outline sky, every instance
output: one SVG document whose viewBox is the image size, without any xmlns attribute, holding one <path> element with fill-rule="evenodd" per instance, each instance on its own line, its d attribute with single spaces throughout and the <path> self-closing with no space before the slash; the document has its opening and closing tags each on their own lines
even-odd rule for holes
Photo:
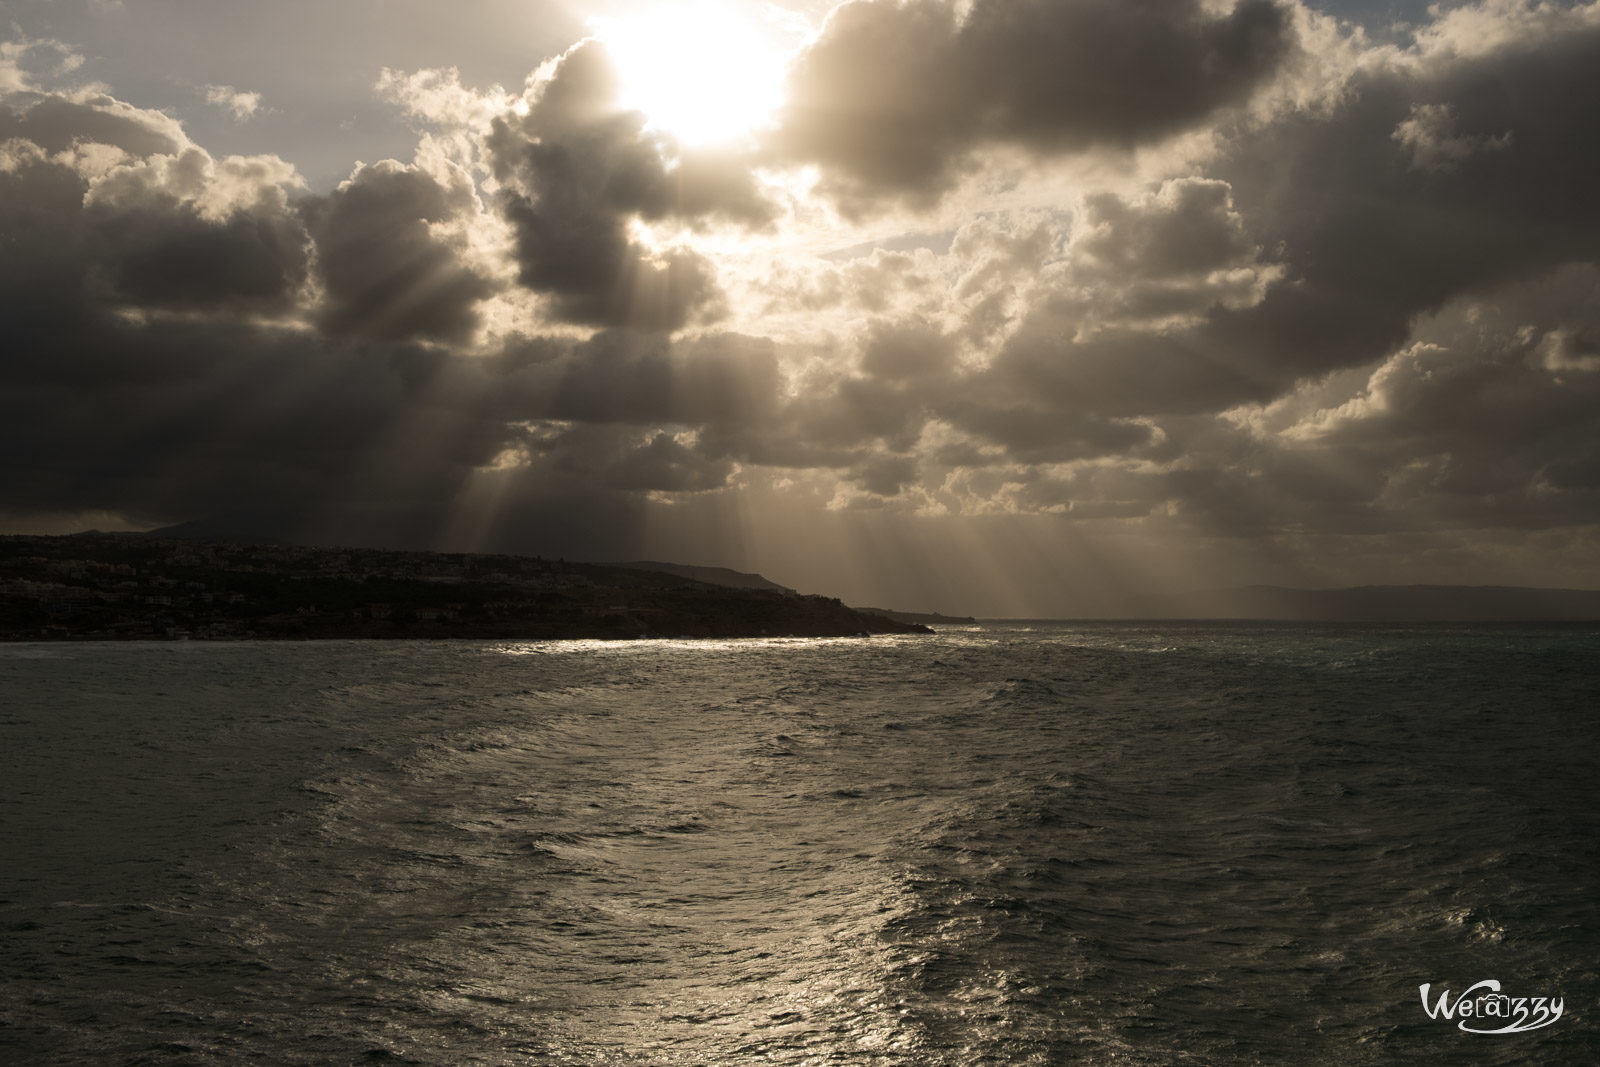
<svg viewBox="0 0 1600 1067">
<path fill-rule="evenodd" d="M 342 0 L 199 4 L 166 0 L 6 0 L 0 27 L 0 533 L 154 529 L 175 524 L 316 543 L 535 553 L 596 561 L 656 558 L 758 571 L 787 586 L 899 609 L 1014 616 L 1120 614 L 1148 593 L 1262 583 L 1315 587 L 1412 582 L 1600 587 L 1600 25 L 1600 3 L 1236 0 L 855 0 L 845 4 Z"/>
</svg>

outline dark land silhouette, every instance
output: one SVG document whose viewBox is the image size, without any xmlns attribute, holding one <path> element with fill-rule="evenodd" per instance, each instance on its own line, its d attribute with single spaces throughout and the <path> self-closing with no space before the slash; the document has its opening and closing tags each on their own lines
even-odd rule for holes
<svg viewBox="0 0 1600 1067">
<path fill-rule="evenodd" d="M 759 579 L 764 588 L 713 584 L 651 565 L 645 569 L 529 557 L 308 547 L 93 533 L 54 537 L 0 536 L 0 640 L 419 638 L 563 639 L 572 638 L 819 636 L 927 632 L 927 628 L 853 610 L 832 598 L 799 595 Z"/>
</svg>

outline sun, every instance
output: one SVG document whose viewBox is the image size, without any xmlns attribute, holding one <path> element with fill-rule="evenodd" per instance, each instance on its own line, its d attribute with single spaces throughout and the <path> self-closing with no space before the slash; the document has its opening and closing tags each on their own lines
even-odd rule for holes
<svg viewBox="0 0 1600 1067">
<path fill-rule="evenodd" d="M 621 105 L 644 113 L 651 125 L 687 143 L 706 145 L 732 141 L 760 126 L 781 103 L 784 68 L 794 43 L 794 26 L 765 16 L 764 5 L 736 4 L 703 0 L 691 3 L 653 4 L 634 15 L 591 20 L 592 32 L 610 51 L 621 75 Z"/>
</svg>

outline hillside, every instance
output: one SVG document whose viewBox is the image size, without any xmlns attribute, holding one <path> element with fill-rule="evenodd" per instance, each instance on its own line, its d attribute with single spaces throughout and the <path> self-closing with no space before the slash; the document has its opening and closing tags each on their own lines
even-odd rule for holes
<svg viewBox="0 0 1600 1067">
<path fill-rule="evenodd" d="M 928 632 L 922 627 L 854 611 L 834 599 L 715 585 L 670 573 L 526 557 L 322 548 L 171 539 L 128 534 L 82 534 L 64 537 L 0 536 L 0 640 L 191 638 L 195 639 L 446 638 L 562 639 L 579 638 L 813 636 Z"/>
<path fill-rule="evenodd" d="M 775 583 L 759 574 L 743 572 L 723 567 L 700 566 L 654 561 L 633 561 L 614 565 L 626 569 L 660 572 L 710 584 L 731 588 L 758 589 L 792 595 L 796 594 L 795 590 Z"/>
</svg>

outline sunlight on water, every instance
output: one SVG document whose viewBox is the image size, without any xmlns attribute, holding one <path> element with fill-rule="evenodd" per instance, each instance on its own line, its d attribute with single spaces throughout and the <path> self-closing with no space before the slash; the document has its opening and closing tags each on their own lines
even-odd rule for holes
<svg viewBox="0 0 1600 1067">
<path fill-rule="evenodd" d="M 1593 1062 L 1598 950 L 1585 860 L 1597 829 L 1591 631 L 1029 625 L 954 629 L 931 639 L 0 647 L 6 781 L 2 1051 L 10 1061 L 337 1062 L 372 1060 L 554 1064 L 1390 1063 L 1459 1058 L 1490 1064 Z M 1534 1033 L 1474 1038 L 1422 1012 L 1417 985 L 1485 979 L 1565 994 L 1571 1017 Z"/>
</svg>

